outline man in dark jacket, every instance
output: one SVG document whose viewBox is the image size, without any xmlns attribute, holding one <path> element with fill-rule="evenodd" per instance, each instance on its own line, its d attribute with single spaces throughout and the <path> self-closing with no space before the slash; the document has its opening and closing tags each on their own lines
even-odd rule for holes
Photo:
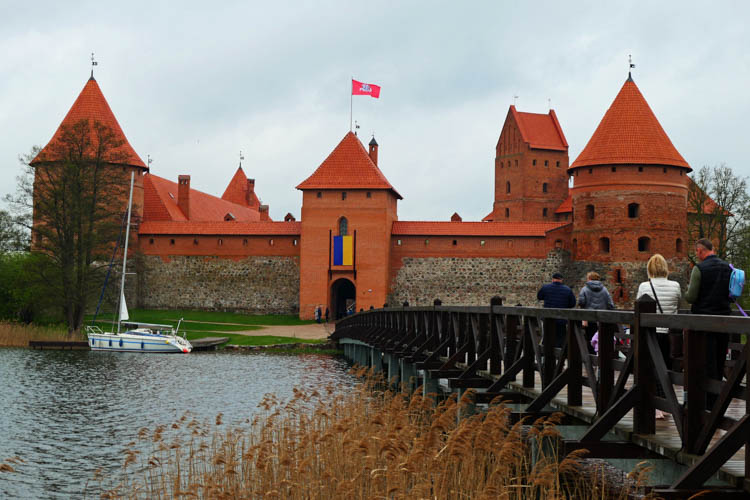
<svg viewBox="0 0 750 500">
<path fill-rule="evenodd" d="M 700 262 L 692 269 L 688 290 L 685 296 L 687 302 L 692 304 L 691 310 L 692 314 L 715 315 L 731 315 L 731 310 L 729 296 L 729 283 L 731 272 L 731 268 L 728 263 L 718 258 L 714 252 L 712 242 L 707 239 L 701 239 L 696 242 L 695 252 Z M 712 332 L 705 332 L 706 342 L 706 376 L 720 381 L 722 380 L 728 345 L 728 335 Z M 716 395 L 707 393 L 707 403 L 710 409 L 716 399 Z"/>
<path fill-rule="evenodd" d="M 543 286 L 537 293 L 537 299 L 543 302 L 543 307 L 548 308 L 573 308 L 576 304 L 576 300 L 575 296 L 570 288 L 563 284 L 563 276 L 557 272 L 552 275 L 552 282 Z M 566 327 L 567 321 L 559 318 L 556 322 L 556 347 L 563 347 L 566 335 Z"/>
</svg>

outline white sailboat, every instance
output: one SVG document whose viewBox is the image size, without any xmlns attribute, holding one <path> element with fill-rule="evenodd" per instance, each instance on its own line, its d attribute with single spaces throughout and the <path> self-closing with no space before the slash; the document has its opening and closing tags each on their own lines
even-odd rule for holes
<svg viewBox="0 0 750 500">
<path fill-rule="evenodd" d="M 131 180 L 127 219 L 127 229 L 125 235 L 125 241 L 121 282 L 121 290 L 118 311 L 117 331 L 105 332 L 98 326 L 93 325 L 85 327 L 91 350 L 104 351 L 149 352 L 154 353 L 188 353 L 192 351 L 192 346 L 185 336 L 181 337 L 177 335 L 178 325 L 176 329 L 169 325 L 152 324 L 130 321 L 124 294 L 130 221 L 134 179 L 134 173 L 131 173 Z M 129 326 L 121 332 L 122 325 Z"/>
</svg>

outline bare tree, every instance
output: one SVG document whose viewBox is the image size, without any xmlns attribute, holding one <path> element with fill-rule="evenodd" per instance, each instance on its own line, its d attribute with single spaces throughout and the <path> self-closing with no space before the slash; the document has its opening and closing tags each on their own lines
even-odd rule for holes
<svg viewBox="0 0 750 500">
<path fill-rule="evenodd" d="M 747 182 L 745 178 L 735 175 L 730 167 L 723 163 L 713 167 L 704 166 L 693 175 L 688 194 L 688 229 L 692 239 L 707 238 L 713 241 L 716 247 L 716 253 L 723 259 L 732 259 L 741 249 L 739 243 L 747 227 L 747 221 L 750 214 L 750 198 L 747 191 Z"/>
<path fill-rule="evenodd" d="M 39 266 L 38 273 L 55 295 L 66 321 L 69 333 L 80 330 L 87 307 L 101 282 L 98 276 L 101 270 L 94 262 L 106 261 L 119 232 L 123 213 L 126 209 L 129 172 L 123 153 L 119 149 L 123 143 L 110 127 L 99 123 L 82 120 L 69 126 L 63 125 L 51 143 L 40 154 L 37 149 L 23 159 L 25 173 L 19 176 L 16 194 L 7 198 L 14 210 L 17 222 L 31 230 L 31 250 L 46 254 L 49 265 Z"/>
</svg>

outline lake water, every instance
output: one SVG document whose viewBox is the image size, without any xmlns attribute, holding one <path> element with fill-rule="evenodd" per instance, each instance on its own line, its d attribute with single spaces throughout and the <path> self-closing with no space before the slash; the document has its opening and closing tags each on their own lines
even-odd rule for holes
<svg viewBox="0 0 750 500">
<path fill-rule="evenodd" d="M 11 457 L 19 456 L 25 463 L 13 465 L 17 472 L 0 472 L 0 498 L 80 498 L 98 468 L 115 475 L 122 470 L 123 452 L 129 442 L 136 441 L 138 430 L 143 427 L 170 424 L 187 412 L 199 420 L 211 420 L 221 411 L 225 424 L 238 423 L 252 416 L 265 393 L 274 393 L 282 400 L 291 399 L 293 387 L 304 390 L 319 389 L 332 382 L 343 389 L 355 383 L 343 360 L 325 355 L 284 355 L 227 351 L 169 355 L 78 351 L 37 351 L 25 349 L 0 349 L 0 464 Z M 99 497 L 89 486 L 89 497 Z"/>
</svg>

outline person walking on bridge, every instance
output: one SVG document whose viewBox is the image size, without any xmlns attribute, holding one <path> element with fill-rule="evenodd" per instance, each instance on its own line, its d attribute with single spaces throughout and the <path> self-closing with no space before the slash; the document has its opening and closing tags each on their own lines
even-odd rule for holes
<svg viewBox="0 0 750 500">
<path fill-rule="evenodd" d="M 556 271 L 552 276 L 552 282 L 543 286 L 537 293 L 537 299 L 543 302 L 543 308 L 574 308 L 576 304 L 576 298 L 569 286 L 563 284 L 563 275 Z M 561 348 L 564 344 L 566 336 L 566 329 L 567 321 L 563 319 L 557 319 L 555 323 L 556 327 L 556 332 L 555 347 Z"/>
<path fill-rule="evenodd" d="M 731 272 L 731 266 L 715 254 L 712 242 L 707 239 L 699 239 L 695 245 L 695 253 L 699 260 L 698 264 L 693 267 L 687 292 L 685 296 L 687 302 L 692 304 L 691 313 L 706 315 L 731 315 L 731 309 L 729 295 L 729 284 Z M 700 332 L 705 335 L 706 343 L 706 376 L 721 381 L 723 377 L 724 367 L 729 340 L 728 335 L 714 332 Z M 706 393 L 709 410 L 717 399 L 716 394 Z"/>
<path fill-rule="evenodd" d="M 600 275 L 594 271 L 590 271 L 586 277 L 587 281 L 579 293 L 578 304 L 582 309 L 612 310 L 616 309 L 613 300 L 607 288 L 602 284 Z M 588 322 L 584 321 L 582 325 L 586 328 L 585 332 L 588 349 L 591 354 L 595 354 L 595 350 L 591 344 L 591 340 L 598 329 L 598 324 L 595 322 Z"/>
</svg>

